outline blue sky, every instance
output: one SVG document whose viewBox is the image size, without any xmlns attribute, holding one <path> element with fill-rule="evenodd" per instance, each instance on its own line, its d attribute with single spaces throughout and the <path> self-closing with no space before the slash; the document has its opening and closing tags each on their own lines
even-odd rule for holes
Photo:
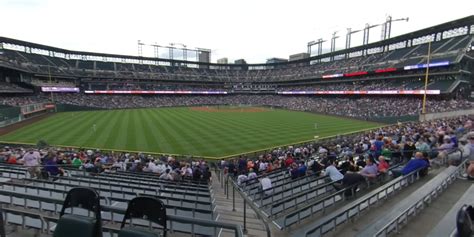
<svg viewBox="0 0 474 237">
<path fill-rule="evenodd" d="M 137 39 L 149 44 L 167 45 L 171 43 L 182 43 L 191 48 L 198 47 L 212 49 L 212 62 L 222 57 L 227 57 L 231 60 L 243 58 L 252 63 L 265 62 L 266 58 L 277 57 L 287 58 L 291 54 L 305 52 L 307 42 L 321 38 L 329 39 L 334 31 L 338 31 L 337 48 L 343 48 L 346 28 L 361 29 L 366 23 L 378 24 L 383 22 L 388 14 L 396 18 L 410 17 L 410 22 L 397 22 L 393 24 L 393 36 L 460 18 L 473 14 L 471 0 L 453 0 L 441 5 L 441 1 L 375 0 L 346 1 L 338 0 L 325 1 L 287 0 L 241 0 L 237 1 L 221 0 L 176 0 L 170 1 L 148 0 L 109 1 L 99 0 L 0 0 L 0 8 L 1 36 L 20 39 L 68 49 L 132 55 L 137 55 Z M 371 32 L 371 41 L 379 41 L 381 28 L 376 27 Z M 353 35 L 353 45 L 362 44 L 362 33 Z M 144 47 L 144 56 L 153 56 L 153 47 Z"/>
</svg>

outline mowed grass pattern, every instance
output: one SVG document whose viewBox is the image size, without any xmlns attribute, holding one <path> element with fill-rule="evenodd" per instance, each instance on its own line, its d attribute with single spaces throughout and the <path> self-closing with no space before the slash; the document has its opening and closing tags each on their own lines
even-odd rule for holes
<svg viewBox="0 0 474 237">
<path fill-rule="evenodd" d="M 315 135 L 323 137 L 381 126 L 379 124 L 368 122 L 302 112 L 298 112 L 275 109 L 269 109 L 262 112 L 242 112 L 236 111 L 230 112 L 226 110 L 215 112 L 199 111 L 189 108 L 160 108 L 158 109 L 136 109 L 58 113 L 50 117 L 0 137 L 0 141 L 28 143 L 36 143 L 41 139 L 52 145 L 72 146 L 163 153 L 215 157 L 219 157 L 258 150 L 313 139 Z M 94 133 L 94 123 L 97 127 Z"/>
</svg>

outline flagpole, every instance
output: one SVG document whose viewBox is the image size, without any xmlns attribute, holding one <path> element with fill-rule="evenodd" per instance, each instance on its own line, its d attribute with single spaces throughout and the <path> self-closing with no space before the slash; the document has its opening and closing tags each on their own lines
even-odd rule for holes
<svg viewBox="0 0 474 237">
<path fill-rule="evenodd" d="M 429 41 L 428 46 L 428 50 L 426 68 L 425 78 L 424 91 L 423 97 L 422 110 L 422 111 L 423 116 L 426 112 L 426 104 L 427 90 L 429 74 L 429 68 L 431 53 L 431 41 Z"/>
</svg>

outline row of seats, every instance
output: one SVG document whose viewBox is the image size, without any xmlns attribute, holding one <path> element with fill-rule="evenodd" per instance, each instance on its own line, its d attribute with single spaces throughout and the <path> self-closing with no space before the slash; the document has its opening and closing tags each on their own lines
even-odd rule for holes
<svg viewBox="0 0 474 237">
<path fill-rule="evenodd" d="M 171 192 L 164 192 L 159 185 L 154 189 L 141 189 L 137 188 L 132 191 L 123 189 L 123 187 L 127 187 L 127 183 L 122 183 L 122 188 L 118 188 L 118 184 L 115 189 L 111 189 L 110 185 L 102 186 L 98 185 L 96 180 L 92 179 L 85 182 L 81 182 L 79 186 L 93 187 L 98 190 L 105 203 L 109 203 L 111 205 L 119 205 L 118 203 L 127 201 L 136 196 L 154 196 L 163 200 L 167 203 L 167 208 L 176 215 L 190 216 L 212 220 L 214 218 L 212 198 L 209 193 L 207 194 L 197 194 L 190 192 L 186 194 L 179 193 L 175 194 Z M 58 197 L 62 198 L 68 190 L 79 185 L 70 184 L 62 182 L 63 179 L 70 179 L 67 177 L 60 177 L 59 179 L 53 182 L 44 180 L 23 178 L 23 181 L 29 182 L 29 184 L 3 182 L 2 185 L 4 190 L 15 190 L 17 189 L 32 193 L 37 193 L 41 192 L 45 195 L 49 194 L 52 197 Z M 0 172 L 3 174 L 11 172 L 4 168 L 0 168 Z"/>
<path fill-rule="evenodd" d="M 9 223 L 23 225 L 22 216 L 39 216 L 36 221 L 28 220 L 28 225 L 34 225 L 38 230 L 43 230 L 44 213 L 50 213 L 54 216 L 58 214 L 64 199 L 68 192 L 78 187 L 84 187 L 96 190 L 99 196 L 99 201 L 102 206 L 102 222 L 109 224 L 119 223 L 123 217 L 129 200 L 139 197 L 147 197 L 160 199 L 166 211 L 179 221 L 169 222 L 173 230 L 185 233 L 209 233 L 218 230 L 215 226 L 214 204 L 209 184 L 186 181 L 181 182 L 161 180 L 155 175 L 128 173 L 124 172 L 116 173 L 107 173 L 96 175 L 90 175 L 80 170 L 68 169 L 66 177 L 55 177 L 54 180 L 30 179 L 24 166 L 0 164 L 0 173 L 3 178 L 0 193 L 0 203 L 12 208 L 8 210 Z M 195 222 L 205 222 L 203 225 L 196 225 Z M 185 218 L 191 219 L 182 223 Z M 23 210 L 24 214 L 20 208 L 28 208 Z"/>
</svg>

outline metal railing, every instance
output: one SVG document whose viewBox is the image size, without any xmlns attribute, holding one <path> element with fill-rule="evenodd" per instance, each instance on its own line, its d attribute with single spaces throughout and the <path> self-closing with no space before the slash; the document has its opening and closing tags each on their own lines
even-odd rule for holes
<svg viewBox="0 0 474 237">
<path fill-rule="evenodd" d="M 265 230 L 267 237 L 271 237 L 271 232 L 268 224 L 266 219 L 261 214 L 258 209 L 248 197 L 242 192 L 237 184 L 227 175 L 226 175 L 223 180 L 225 183 L 224 187 L 226 191 L 227 197 L 228 199 L 229 191 L 229 182 L 232 187 L 232 192 L 233 206 L 232 211 L 235 211 L 235 189 L 243 199 L 243 229 L 244 233 L 247 233 L 247 217 L 246 213 L 247 205 L 249 205 L 251 209 L 256 213 L 257 218 L 261 220 L 265 228 Z"/>
<path fill-rule="evenodd" d="M 463 172 L 466 168 L 466 162 L 462 162 L 456 169 L 455 171 L 450 174 L 443 180 L 441 184 L 435 187 L 429 192 L 414 203 L 409 207 L 407 208 L 395 218 L 388 223 L 379 230 L 374 236 L 387 236 L 390 232 L 394 231 L 398 232 L 402 224 L 407 224 L 408 218 L 413 215 L 414 216 L 418 213 L 420 209 L 423 209 L 427 202 L 428 204 L 439 195 L 445 189 L 446 189 L 449 184 L 456 180 L 459 174 Z"/>
<path fill-rule="evenodd" d="M 310 236 L 314 234 L 321 236 L 329 231 L 334 230 L 337 226 L 346 222 L 352 217 L 356 215 L 360 215 L 360 213 L 371 205 L 380 201 L 380 200 L 388 198 L 389 195 L 394 194 L 394 192 L 413 182 L 419 178 L 419 169 L 405 176 L 401 176 L 389 182 L 383 186 L 373 191 L 369 194 L 354 202 L 345 207 L 340 209 L 343 211 L 335 212 L 325 220 L 318 224 L 314 227 L 306 231 L 305 236 Z"/>
</svg>

